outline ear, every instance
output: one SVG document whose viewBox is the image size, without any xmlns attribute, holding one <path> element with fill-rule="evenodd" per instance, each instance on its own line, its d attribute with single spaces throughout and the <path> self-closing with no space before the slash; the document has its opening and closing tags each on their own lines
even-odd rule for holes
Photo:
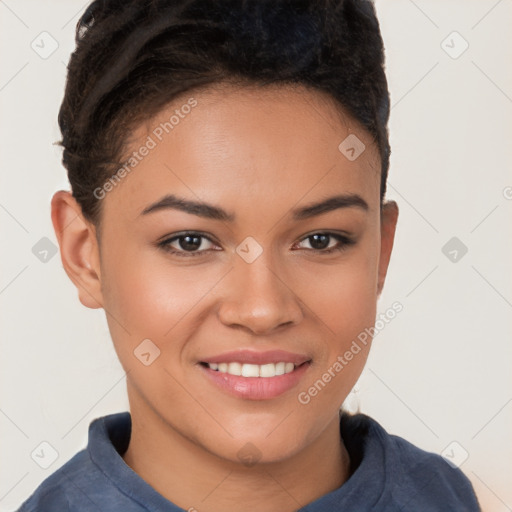
<svg viewBox="0 0 512 512">
<path fill-rule="evenodd" d="M 394 201 L 388 201 L 383 204 L 381 212 L 381 244 L 378 275 L 377 292 L 377 296 L 380 296 L 383 288 L 392 251 L 399 211 L 397 203 Z"/>
<path fill-rule="evenodd" d="M 101 279 L 99 249 L 96 237 L 96 230 L 93 224 L 87 221 L 84 217 L 80 206 L 70 192 L 62 190 L 55 193 L 51 202 L 51 216 L 54 229 L 59 245 L 62 264 L 65 271 L 78 290 L 79 300 L 84 306 L 94 309 L 103 307 L 103 299 L 101 289 Z"/>
</svg>

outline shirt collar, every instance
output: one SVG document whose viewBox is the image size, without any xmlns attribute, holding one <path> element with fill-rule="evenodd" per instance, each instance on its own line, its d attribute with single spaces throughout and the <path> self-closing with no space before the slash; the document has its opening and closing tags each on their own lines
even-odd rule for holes
<svg viewBox="0 0 512 512">
<path fill-rule="evenodd" d="M 357 510 L 374 510 L 385 502 L 389 494 L 386 490 L 386 481 L 394 465 L 392 459 L 393 455 L 386 440 L 389 436 L 377 422 L 364 414 L 350 415 L 344 413 L 340 418 L 340 432 L 350 457 L 352 473 L 348 480 L 340 487 L 300 509 L 303 512 L 312 512 L 330 510 L 337 510 L 344 505 Z M 118 489 L 151 512 L 179 512 L 183 510 L 165 498 L 146 482 L 125 463 L 122 457 L 128 447 L 131 433 L 131 416 L 129 412 L 120 412 L 96 419 L 90 424 L 89 433 L 88 451 L 92 460 L 104 474 Z"/>
</svg>

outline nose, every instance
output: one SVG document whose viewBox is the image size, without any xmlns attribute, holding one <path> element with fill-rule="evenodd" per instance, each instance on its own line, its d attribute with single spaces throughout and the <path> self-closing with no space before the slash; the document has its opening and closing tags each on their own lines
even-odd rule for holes
<svg viewBox="0 0 512 512">
<path fill-rule="evenodd" d="M 281 275 L 274 269 L 270 268 L 269 263 L 262 255 L 255 261 L 249 264 L 241 259 L 235 263 L 235 267 L 226 277 L 222 302 L 218 310 L 218 315 L 221 322 L 227 326 L 246 329 L 252 333 L 260 335 L 269 334 L 280 328 L 297 324 L 303 319 L 303 311 L 300 302 L 287 281 L 287 276 Z"/>
</svg>

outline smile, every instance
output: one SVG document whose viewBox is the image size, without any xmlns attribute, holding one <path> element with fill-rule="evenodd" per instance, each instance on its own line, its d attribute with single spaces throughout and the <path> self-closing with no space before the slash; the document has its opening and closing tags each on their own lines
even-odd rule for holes
<svg viewBox="0 0 512 512">
<path fill-rule="evenodd" d="M 268 378 L 288 374 L 294 371 L 295 367 L 294 363 L 290 362 L 283 362 L 263 364 L 261 365 L 236 362 L 222 362 L 220 363 L 208 363 L 208 367 L 212 370 L 236 376 L 247 377 L 255 377 Z"/>
<path fill-rule="evenodd" d="M 311 365 L 312 359 L 310 355 L 293 353 L 280 350 L 273 350 L 262 352 L 247 350 L 237 350 L 205 358 L 197 365 L 201 370 L 202 374 L 213 387 L 224 393 L 245 400 L 270 400 L 286 393 L 297 387 Z"/>
</svg>

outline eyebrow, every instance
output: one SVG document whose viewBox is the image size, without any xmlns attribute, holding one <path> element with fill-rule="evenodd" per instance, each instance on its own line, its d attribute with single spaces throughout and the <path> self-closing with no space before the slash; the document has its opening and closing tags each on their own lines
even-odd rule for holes
<svg viewBox="0 0 512 512">
<path fill-rule="evenodd" d="M 338 209 L 356 207 L 368 212 L 369 208 L 368 203 L 360 196 L 356 194 L 348 194 L 346 195 L 337 195 L 316 203 L 311 204 L 292 211 L 294 221 L 295 220 L 301 220 L 306 219 L 325 213 Z"/>
<path fill-rule="evenodd" d="M 234 215 L 227 212 L 221 208 L 204 202 L 200 202 L 178 197 L 172 194 L 167 194 L 159 200 L 144 209 L 140 215 L 146 215 L 153 212 L 165 209 L 174 209 L 205 218 L 209 219 L 225 221 L 234 221 L 235 217 Z"/>
<path fill-rule="evenodd" d="M 168 209 L 173 209 L 201 217 L 214 220 L 227 221 L 231 222 L 235 220 L 235 215 L 226 211 L 219 207 L 204 202 L 200 202 L 178 197 L 172 194 L 167 194 L 159 200 L 145 208 L 140 215 L 146 215 L 153 212 Z M 346 194 L 333 196 L 319 202 L 313 203 L 291 211 L 293 220 L 302 220 L 317 216 L 338 209 L 356 207 L 368 212 L 369 207 L 366 201 L 360 196 L 356 194 Z"/>
</svg>

